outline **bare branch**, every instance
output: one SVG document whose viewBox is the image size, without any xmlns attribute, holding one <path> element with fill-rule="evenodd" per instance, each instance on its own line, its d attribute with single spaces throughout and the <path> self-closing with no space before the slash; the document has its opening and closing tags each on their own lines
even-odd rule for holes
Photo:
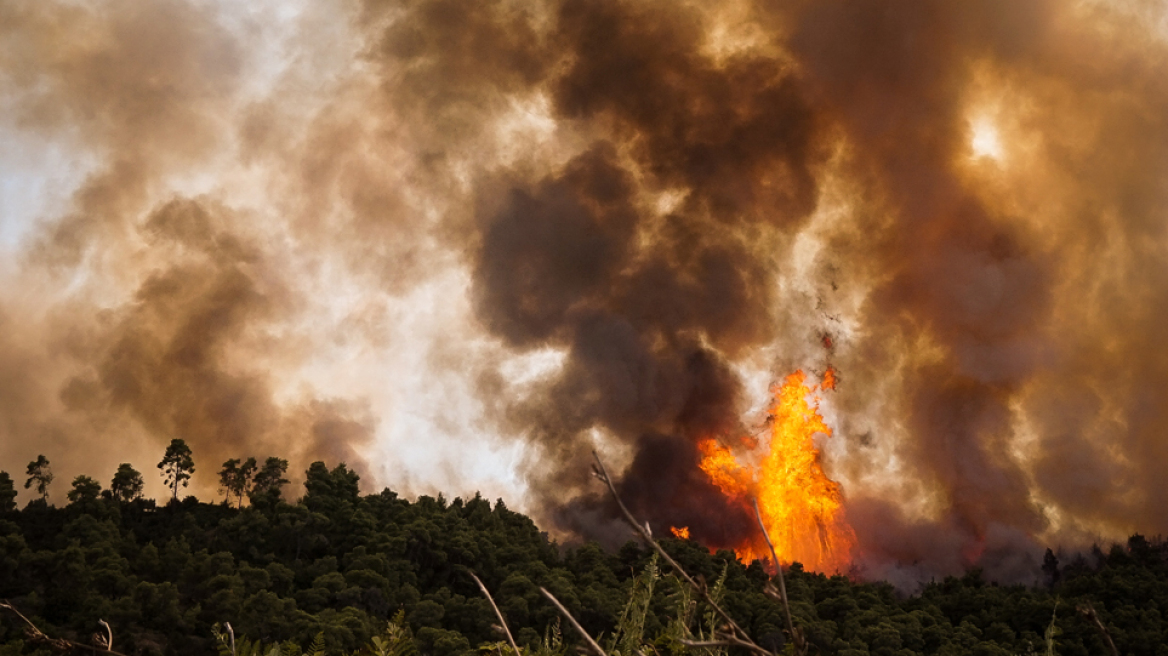
<svg viewBox="0 0 1168 656">
<path fill-rule="evenodd" d="M 738 641 L 738 645 L 749 649 L 761 655 L 773 656 L 771 652 L 754 643 L 749 636 L 727 612 L 712 599 L 706 586 L 695 581 L 653 538 L 647 524 L 641 525 L 626 507 L 620 497 L 598 454 L 593 450 L 593 455 L 596 462 L 594 466 L 594 475 L 606 484 L 626 520 L 644 541 L 653 548 L 674 570 L 687 583 L 696 590 L 701 597 L 722 619 L 732 630 L 732 639 Z"/>
<path fill-rule="evenodd" d="M 106 629 L 107 635 L 104 640 L 105 644 L 105 649 L 112 649 L 113 641 L 112 633 L 112 629 L 108 623 L 102 619 L 99 619 L 99 623 Z"/>
<path fill-rule="evenodd" d="M 513 649 L 516 656 L 522 656 L 520 651 L 511 633 L 504 617 L 483 582 L 472 572 L 467 570 L 491 605 L 500 621 L 500 625 Z"/>
<path fill-rule="evenodd" d="M 44 643 L 55 651 L 66 652 L 72 649 L 82 649 L 101 654 L 109 654 L 113 656 L 127 656 L 109 649 L 97 647 L 60 638 L 51 638 L 44 633 L 30 620 L 25 616 L 7 600 L 0 600 L 0 609 L 10 610 L 26 624 L 26 632 L 31 642 Z M 112 631 L 109 638 L 112 642 Z"/>
<path fill-rule="evenodd" d="M 236 648 L 235 637 L 233 629 L 230 622 L 225 622 L 224 625 L 229 635 L 230 639 L 230 648 L 232 656 L 236 656 Z"/>
<path fill-rule="evenodd" d="M 546 589 L 542 587 L 540 589 L 543 595 L 547 597 L 568 620 L 576 630 L 584 639 L 593 652 L 598 656 L 608 656 L 600 646 L 577 621 L 566 608 L 559 601 L 556 597 Z"/>
<path fill-rule="evenodd" d="M 749 649 L 754 649 L 751 645 L 735 639 L 729 638 L 725 640 L 718 640 L 704 641 L 678 640 L 681 644 L 688 647 L 697 648 L 726 647 L 741 647 Z"/>
<path fill-rule="evenodd" d="M 1077 611 L 1087 619 L 1090 620 L 1103 637 L 1109 649 L 1110 653 L 1116 656 L 1120 655 L 1110 635 L 1105 626 L 1100 619 L 1092 605 L 1088 602 L 1077 606 Z"/>
<path fill-rule="evenodd" d="M 784 610 L 788 632 L 795 645 L 797 655 L 805 653 L 806 646 L 801 632 L 797 632 L 793 624 L 788 596 L 786 591 L 784 576 L 780 562 L 761 516 L 757 498 L 752 498 L 752 503 L 758 524 L 772 557 L 772 561 L 775 565 L 779 581 L 780 600 Z"/>
</svg>

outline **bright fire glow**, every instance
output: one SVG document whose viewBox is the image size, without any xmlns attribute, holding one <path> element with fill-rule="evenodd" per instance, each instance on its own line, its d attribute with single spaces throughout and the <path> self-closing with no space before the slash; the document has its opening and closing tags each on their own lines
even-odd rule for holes
<svg viewBox="0 0 1168 656">
<path fill-rule="evenodd" d="M 986 119 L 980 119 L 972 123 L 972 134 L 971 146 L 975 158 L 988 157 L 997 160 L 1002 159 L 1004 153 L 997 128 L 992 122 Z"/>
<path fill-rule="evenodd" d="M 728 496 L 735 498 L 742 498 L 750 494 L 752 483 L 752 474 L 740 466 L 730 449 L 720 444 L 714 439 L 702 440 L 699 446 L 703 456 L 699 466 L 704 473 Z"/>
<path fill-rule="evenodd" d="M 835 390 L 837 383 L 837 377 L 834 368 L 829 366 L 825 372 L 820 387 L 824 390 Z"/>
<path fill-rule="evenodd" d="M 699 445 L 703 457 L 699 467 L 728 497 L 749 506 L 751 496 L 757 499 L 763 522 L 780 561 L 784 563 L 799 561 L 809 570 L 829 572 L 845 570 L 850 561 L 855 536 L 843 517 L 841 488 L 824 473 L 813 441 L 816 434 L 832 435 L 818 410 L 818 400 L 812 396 L 815 388 L 806 385 L 804 372 L 797 370 L 772 390 L 774 400 L 770 412 L 770 440 L 762 445 L 766 450 L 757 466 L 741 465 L 730 450 L 713 439 L 703 440 Z M 761 537 L 746 544 L 730 545 L 743 560 L 769 558 L 769 552 Z M 834 371 L 830 369 L 823 382 L 823 389 L 831 389 L 835 380 Z"/>
<path fill-rule="evenodd" d="M 679 528 L 675 527 L 670 528 L 672 534 L 679 539 L 690 539 L 690 532 L 688 527 L 683 527 Z"/>
</svg>

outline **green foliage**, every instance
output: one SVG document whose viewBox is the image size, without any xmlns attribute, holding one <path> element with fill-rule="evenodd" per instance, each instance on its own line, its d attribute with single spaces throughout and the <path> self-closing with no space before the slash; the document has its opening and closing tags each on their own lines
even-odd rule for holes
<svg viewBox="0 0 1168 656">
<path fill-rule="evenodd" d="M 190 479 L 195 470 L 192 452 L 183 439 L 173 439 L 164 454 L 163 458 L 157 466 L 163 474 L 166 485 L 173 490 L 172 500 L 177 502 L 178 486 L 187 487 Z"/>
<path fill-rule="evenodd" d="M 28 478 L 24 485 L 25 489 L 34 488 L 37 494 L 41 496 L 42 500 L 47 500 L 48 496 L 48 488 L 54 478 L 50 465 L 50 461 L 43 455 L 38 455 L 37 459 L 29 463 L 27 469 L 27 474 Z"/>
<path fill-rule="evenodd" d="M 702 617 L 703 621 L 701 631 L 697 637 L 703 640 L 713 639 L 716 627 L 722 621 L 710 603 L 703 603 L 704 609 Z M 724 599 L 725 593 L 725 582 L 729 567 L 728 563 L 723 566 L 722 573 L 710 591 L 710 602 L 720 605 Z M 708 652 L 712 656 L 724 656 L 725 648 L 719 648 Z"/>
<path fill-rule="evenodd" d="M 318 461 L 311 464 L 306 473 L 304 504 L 310 509 L 319 512 L 332 512 L 341 511 L 346 505 L 350 507 L 357 503 L 359 494 L 359 476 L 342 462 L 330 471 L 323 462 Z"/>
<path fill-rule="evenodd" d="M 683 641 L 705 641 L 714 639 L 714 630 L 720 622 L 720 618 L 709 603 L 695 601 L 695 590 L 676 576 L 671 574 L 665 578 L 666 583 L 674 590 L 669 596 L 670 620 L 666 628 L 654 641 L 653 645 L 658 653 L 667 653 L 677 656 L 684 654 L 696 654 L 700 656 L 726 656 L 726 649 L 722 647 L 712 647 L 690 648 L 685 645 Z M 726 578 L 730 563 L 724 563 L 720 576 L 709 590 L 711 601 L 720 605 L 724 599 Z"/>
<path fill-rule="evenodd" d="M 304 499 L 289 504 L 278 494 L 285 465 L 260 466 L 246 509 L 188 499 L 162 508 L 133 494 L 95 498 L 85 478 L 74 489 L 88 491 L 65 509 L 38 502 L 0 517 L 0 593 L 51 634 L 87 642 L 102 618 L 112 625 L 118 650 L 126 654 L 296 656 L 312 653 L 411 656 L 515 655 L 494 627 L 499 620 L 465 570 L 474 571 L 492 592 L 524 656 L 565 656 L 580 644 L 575 632 L 560 633 L 560 616 L 538 590 L 548 588 L 613 655 L 728 656 L 723 648 L 688 649 L 683 642 L 709 640 L 720 619 L 645 547 L 631 542 L 614 554 L 590 543 L 564 550 L 546 539 L 530 519 L 486 499 L 401 498 L 391 490 L 360 496 L 356 475 L 346 467 L 312 466 Z M 899 595 L 890 585 L 806 572 L 795 563 L 786 573 L 794 620 L 807 637 L 813 653 L 907 656 L 911 654 L 1057 654 L 1069 656 L 1107 652 L 1097 626 L 1074 613 L 1055 613 L 1056 604 L 1091 605 L 1122 653 L 1155 656 L 1168 639 L 1168 623 L 1160 614 L 1168 605 L 1168 544 L 1134 535 L 1127 543 L 1083 557 L 1056 556 L 1035 561 L 1032 586 L 995 586 L 977 571 L 927 584 L 914 596 Z M 663 546 L 693 575 L 711 582 L 710 593 L 758 643 L 781 654 L 790 649 L 781 606 L 762 592 L 769 576 L 760 564 L 743 565 L 729 551 L 711 553 L 692 541 L 665 540 Z M 0 618 L 0 655 L 35 654 L 16 624 Z M 266 467 L 276 494 L 255 490 Z M 215 623 L 229 621 L 234 629 L 234 653 L 230 633 Z"/>
<path fill-rule="evenodd" d="M 316 634 L 309 648 L 305 652 L 305 656 L 324 656 L 326 653 L 326 645 L 325 634 L 323 631 Z"/>
<path fill-rule="evenodd" d="M 615 656 L 631 656 L 643 651 L 645 627 L 653 596 L 654 588 L 659 578 L 657 554 L 654 553 L 640 575 L 635 578 L 629 598 L 606 647 L 606 651 Z"/>
<path fill-rule="evenodd" d="M 569 650 L 569 645 L 564 641 L 561 626 L 561 618 L 558 616 L 546 626 L 543 639 L 536 643 L 533 649 L 529 650 L 528 656 L 565 656 Z"/>
<path fill-rule="evenodd" d="M 245 637 L 241 637 L 237 640 L 229 623 L 221 625 L 217 623 L 212 627 L 212 633 L 216 640 L 216 649 L 219 656 L 303 656 L 307 654 L 324 654 L 323 648 L 324 642 L 323 634 L 318 634 L 317 641 L 313 641 L 313 647 L 321 647 L 316 650 L 304 651 L 293 641 L 277 642 L 266 645 L 258 640 L 251 641 Z"/>
<path fill-rule="evenodd" d="M 1044 636 L 1046 651 L 1046 656 L 1056 656 L 1055 647 L 1055 639 L 1061 632 L 1056 623 L 1058 602 L 1056 601 L 1051 616 L 1051 620 L 1045 632 Z M 1048 553 L 1051 551 L 1048 548 Z"/>
<path fill-rule="evenodd" d="M 416 656 L 417 650 L 412 633 L 405 619 L 406 615 L 404 609 L 399 609 L 392 619 L 388 623 L 383 635 L 372 637 L 369 645 L 363 650 L 363 654 L 370 656 Z"/>
</svg>

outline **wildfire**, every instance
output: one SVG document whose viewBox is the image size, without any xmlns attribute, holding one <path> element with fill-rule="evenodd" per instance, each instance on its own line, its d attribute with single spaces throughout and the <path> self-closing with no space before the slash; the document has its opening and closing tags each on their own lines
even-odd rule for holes
<svg viewBox="0 0 1168 656">
<path fill-rule="evenodd" d="M 671 527 L 670 529 L 672 534 L 679 539 L 690 539 L 690 532 L 688 527 Z"/>
<path fill-rule="evenodd" d="M 728 496 L 737 498 L 747 496 L 750 492 L 753 481 L 751 473 L 740 466 L 730 449 L 720 444 L 715 439 L 707 439 L 698 444 L 703 456 L 699 466 L 704 473 Z"/>
<path fill-rule="evenodd" d="M 822 390 L 835 390 L 837 383 L 837 377 L 834 368 L 829 366 L 825 372 L 820 386 Z"/>
<path fill-rule="evenodd" d="M 798 560 L 808 569 L 818 571 L 837 571 L 847 567 L 855 537 L 843 516 L 841 488 L 823 472 L 813 438 L 818 432 L 830 437 L 831 431 L 819 413 L 817 399 L 809 400 L 816 388 L 806 385 L 804 372 L 797 370 L 772 390 L 774 400 L 769 412 L 770 440 L 761 446 L 766 449 L 756 467 L 741 464 L 730 449 L 713 439 L 704 440 L 698 445 L 703 455 L 699 468 L 730 498 L 745 504 L 756 497 L 762 519 L 780 561 L 787 563 Z M 747 544 L 733 545 L 738 556 L 745 560 L 770 557 L 762 537 Z M 822 389 L 833 389 L 836 381 L 834 370 L 829 368 L 822 381 Z"/>
</svg>

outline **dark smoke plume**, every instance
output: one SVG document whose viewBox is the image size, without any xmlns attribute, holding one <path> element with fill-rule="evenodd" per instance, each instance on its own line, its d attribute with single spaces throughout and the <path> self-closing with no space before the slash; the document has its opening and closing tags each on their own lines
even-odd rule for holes
<svg viewBox="0 0 1168 656">
<path fill-rule="evenodd" d="M 344 2 L 254 13 L 178 0 L 147 4 L 113 1 L 91 7 L 17 1 L 0 8 L 0 72 L 9 134 L 84 154 L 15 242 L 0 306 L 0 464 L 11 471 L 43 450 L 68 469 L 119 463 L 123 449 L 154 458 L 171 437 L 184 437 L 212 463 L 246 454 L 349 461 L 371 481 L 420 491 L 478 482 L 526 492 L 522 506 L 564 536 L 620 541 L 628 537 L 588 476 L 589 450 L 599 448 L 622 473 L 621 494 L 658 531 L 683 524 L 708 544 L 733 544 L 753 530 L 749 518 L 698 471 L 698 441 L 714 437 L 731 446 L 757 430 L 767 384 L 796 369 L 839 371 L 842 384 L 822 402 L 836 435 L 824 445 L 825 467 L 844 487 L 861 571 L 906 582 L 980 563 L 1002 577 L 1026 578 L 1034 548 L 1163 531 L 1167 364 L 1158 340 L 1167 317 L 1168 19 L 1158 3 L 857 0 L 686 3 L 628 0 Z M 515 475 L 473 471 L 484 453 Z"/>
</svg>

